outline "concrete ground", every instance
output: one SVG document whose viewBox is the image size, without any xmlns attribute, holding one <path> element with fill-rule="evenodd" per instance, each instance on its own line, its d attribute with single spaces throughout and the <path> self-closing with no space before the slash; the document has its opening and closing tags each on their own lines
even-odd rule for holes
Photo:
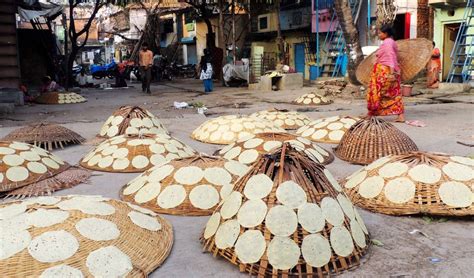
<svg viewBox="0 0 474 278">
<path fill-rule="evenodd" d="M 82 92 L 88 99 L 88 103 L 63 105 L 37 105 L 17 107 L 16 112 L 0 119 L 0 138 L 19 126 L 39 121 L 59 123 L 77 132 L 88 139 L 92 139 L 98 132 L 105 119 L 120 105 L 139 105 L 145 107 L 160 118 L 173 135 L 201 152 L 211 154 L 222 146 L 205 144 L 192 140 L 189 136 L 194 129 L 208 118 L 229 114 L 245 114 L 272 107 L 299 110 L 314 119 L 335 115 L 360 115 L 366 112 L 364 99 L 344 98 L 338 99 L 331 105 L 308 108 L 290 104 L 291 100 L 304 93 L 315 89 L 310 87 L 292 91 L 266 92 L 249 91 L 244 88 L 225 88 L 217 87 L 215 92 L 203 96 L 201 84 L 195 80 L 179 80 L 163 85 L 153 85 L 151 97 L 138 91 L 139 85 L 135 83 L 134 88 L 110 90 L 91 90 Z M 384 246 L 372 246 L 362 265 L 353 271 L 344 273 L 341 277 L 472 277 L 474 270 L 474 223 L 472 218 L 450 219 L 414 217 L 394 217 L 360 210 L 373 239 L 380 241 Z M 428 126 L 421 128 L 398 123 L 394 124 L 409 135 L 422 150 L 462 155 L 474 155 L 473 149 L 456 142 L 474 143 L 474 108 L 472 95 L 459 95 L 448 103 L 435 103 L 422 96 L 406 99 L 406 119 L 423 121 Z M 173 223 L 175 240 L 172 252 L 162 266 L 152 273 L 151 277 L 242 277 L 247 276 L 225 260 L 216 258 L 203 252 L 198 239 L 209 217 L 186 217 L 162 215 Z M 81 194 L 99 194 L 118 199 L 119 188 L 139 174 L 122 174 L 95 172 L 89 182 L 67 190 L 59 191 L 54 195 Z M 94 146 L 80 145 L 53 152 L 74 165 Z M 327 167 L 337 178 L 342 179 L 360 168 L 337 159 Z M 202 102 L 208 108 L 207 117 L 196 113 L 194 109 L 173 109 L 173 101 Z M 416 229 L 424 233 L 409 233 Z M 335 146 L 320 144 L 329 149 Z"/>
</svg>

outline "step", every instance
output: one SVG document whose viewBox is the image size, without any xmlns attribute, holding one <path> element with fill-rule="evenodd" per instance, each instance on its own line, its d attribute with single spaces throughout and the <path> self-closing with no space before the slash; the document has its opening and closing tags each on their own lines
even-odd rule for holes
<svg viewBox="0 0 474 278">
<path fill-rule="evenodd" d="M 22 92 L 17 89 L 0 89 L 0 103 L 9 103 L 15 105 L 24 105 L 24 103 L 23 92 Z"/>
<path fill-rule="evenodd" d="M 0 103 L 0 115 L 12 114 L 14 113 L 15 105 L 14 103 Z"/>
</svg>

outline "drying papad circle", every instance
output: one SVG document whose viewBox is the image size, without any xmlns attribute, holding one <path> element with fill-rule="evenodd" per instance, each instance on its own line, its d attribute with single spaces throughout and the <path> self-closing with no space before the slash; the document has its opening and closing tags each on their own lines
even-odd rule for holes
<svg viewBox="0 0 474 278">
<path fill-rule="evenodd" d="M 234 161 L 229 161 L 220 157 L 209 156 L 202 154 L 180 159 L 176 159 L 154 167 L 148 170 L 122 187 L 120 195 L 123 200 L 138 204 L 158 213 L 162 213 L 180 215 L 211 215 L 215 207 L 232 192 L 232 184 L 245 172 L 246 166 Z"/>
<path fill-rule="evenodd" d="M 84 274 L 92 273 L 91 265 L 86 263 L 87 258 L 95 251 L 111 246 L 119 250 L 129 258 L 131 268 L 126 272 L 132 276 L 139 276 L 148 274 L 161 265 L 170 252 L 173 241 L 172 227 L 168 221 L 158 216 L 152 217 L 162 225 L 159 230 L 155 232 L 140 227 L 130 220 L 127 214 L 132 213 L 138 213 L 125 202 L 94 196 L 86 196 L 77 195 L 73 196 L 44 198 L 34 198 L 0 205 L 0 210 L 13 206 L 18 207 L 17 212 L 21 212 L 20 208 L 26 206 L 28 210 L 22 213 L 31 213 L 42 210 L 49 210 L 69 213 L 69 217 L 63 221 L 49 226 L 36 227 L 31 225 L 25 226 L 7 226 L 11 233 L 15 235 L 17 244 L 24 245 L 14 253 L 10 252 L 7 258 L 2 258 L 2 273 L 8 276 L 21 277 L 43 277 L 48 275 L 74 273 L 74 277 L 80 273 Z M 75 199 L 79 202 L 100 203 L 112 206 L 116 212 L 105 216 L 88 214 L 76 209 L 64 211 L 56 207 L 62 202 Z M 105 228 L 94 224 L 85 226 L 88 232 L 97 231 L 89 234 L 96 238 L 92 240 L 80 234 L 76 228 L 82 222 L 92 219 L 111 222 L 120 233 L 117 239 L 116 234 L 112 238 L 97 230 Z M 5 230 L 0 233 L 3 242 Z M 12 220 L 20 214 L 10 215 Z M 19 241 L 20 237 L 26 240 Z M 25 234 L 27 238 L 20 236 Z"/>
<path fill-rule="evenodd" d="M 360 259 L 369 247 L 368 232 L 361 218 L 343 191 L 336 190 L 342 188 L 331 183 L 328 171 L 320 164 L 315 162 L 287 142 L 282 148 L 260 157 L 243 177 L 235 183 L 234 190 L 217 208 L 207 224 L 201 239 L 204 249 L 239 266 L 240 270 L 248 272 L 252 275 L 276 276 L 285 275 L 293 276 L 304 275 L 300 270 L 326 273 L 336 267 L 338 272 L 360 265 Z M 322 253 L 310 254 L 316 245 L 322 247 L 324 243 L 311 243 L 310 238 L 320 234 L 327 248 Z M 244 235 L 253 234 L 255 238 L 263 236 L 254 246 L 244 245 L 251 241 L 245 239 Z M 335 230 L 333 240 L 338 253 L 348 253 L 341 257 L 331 248 L 330 241 L 331 230 Z M 338 235 L 338 229 L 345 229 L 349 235 L 348 237 Z M 302 246 L 303 238 L 308 237 L 303 256 Z M 352 262 L 344 268 L 336 261 Z M 219 236 L 214 235 L 220 230 Z M 261 256 L 262 249 L 266 252 Z M 308 256 L 308 261 L 303 257 Z M 215 243 L 219 240 L 219 246 Z"/>
<path fill-rule="evenodd" d="M 439 153 L 419 152 L 411 152 L 406 154 L 383 157 L 363 168 L 346 181 L 345 188 L 346 193 L 350 196 L 353 202 L 366 209 L 376 212 L 394 215 L 400 215 L 423 214 L 445 216 L 474 216 L 474 208 L 473 203 L 474 189 L 470 185 L 474 177 L 474 167 L 453 161 L 451 156 Z M 470 160 L 460 157 L 456 160 L 465 162 Z"/>
</svg>

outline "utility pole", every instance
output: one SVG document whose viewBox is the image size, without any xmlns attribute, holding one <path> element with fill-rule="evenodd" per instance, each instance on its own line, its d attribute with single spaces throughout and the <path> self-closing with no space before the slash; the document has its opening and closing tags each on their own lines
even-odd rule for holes
<svg viewBox="0 0 474 278">
<path fill-rule="evenodd" d="M 284 49 L 282 37 L 281 33 L 280 16 L 280 0 L 276 0 L 275 3 L 276 12 L 277 16 L 277 41 L 279 53 L 280 57 L 279 56 L 280 62 L 284 57 L 284 52 L 283 54 Z"/>
<path fill-rule="evenodd" d="M 235 66 L 236 60 L 236 44 L 235 27 L 235 0 L 232 0 L 232 5 L 231 9 L 232 17 L 232 38 L 233 44 L 232 48 L 233 58 L 233 63 Z"/>
</svg>

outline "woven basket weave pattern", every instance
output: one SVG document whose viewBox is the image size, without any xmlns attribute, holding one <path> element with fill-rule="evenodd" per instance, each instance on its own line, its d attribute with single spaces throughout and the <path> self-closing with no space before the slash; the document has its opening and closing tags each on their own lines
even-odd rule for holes
<svg viewBox="0 0 474 278">
<path fill-rule="evenodd" d="M 124 190 L 131 182 L 121 188 L 119 195 L 122 200 L 133 203 L 152 210 L 158 213 L 162 213 L 174 215 L 201 216 L 211 215 L 214 210 L 217 206 L 217 204 L 211 208 L 207 209 L 201 209 L 193 206 L 189 198 L 190 192 L 199 185 L 212 185 L 219 193 L 223 186 L 214 185 L 203 177 L 200 181 L 192 185 L 187 185 L 181 184 L 184 188 L 186 192 L 186 197 L 184 201 L 176 207 L 170 208 L 163 208 L 158 205 L 156 197 L 145 203 L 140 204 L 136 202 L 134 198 L 139 190 L 132 194 L 128 195 L 123 194 Z M 204 169 L 214 167 L 224 168 L 226 160 L 221 158 L 201 155 L 180 159 L 176 159 L 162 165 L 170 165 L 174 167 L 174 170 L 165 178 L 158 183 L 161 185 L 161 193 L 167 186 L 179 184 L 175 179 L 174 175 L 176 171 L 183 167 L 192 166 L 198 167 L 204 170 Z M 149 177 L 153 172 L 154 167 L 140 176 L 142 177 Z M 233 183 L 239 178 L 238 176 L 231 174 Z M 219 197 L 219 202 L 222 200 Z"/>
<path fill-rule="evenodd" d="M 445 216 L 465 216 L 474 215 L 474 204 L 467 207 L 455 207 L 449 206 L 443 202 L 438 191 L 440 187 L 443 183 L 453 181 L 440 169 L 445 165 L 449 162 L 453 162 L 449 156 L 445 155 L 420 152 L 414 152 L 403 155 L 391 156 L 387 163 L 399 162 L 407 164 L 410 169 L 418 165 L 428 165 L 436 168 L 440 170 L 442 174 L 440 180 L 432 184 L 423 183 L 412 179 L 408 174 L 408 171 L 400 176 L 394 178 L 406 177 L 416 184 L 414 197 L 405 203 L 399 204 L 394 203 L 387 199 L 383 189 L 375 198 L 364 198 L 358 192 L 360 184 L 352 188 L 345 188 L 346 193 L 350 196 L 354 204 L 368 210 L 375 212 L 392 215 L 400 215 L 427 214 Z M 366 179 L 370 177 L 378 176 L 378 171 L 383 165 L 367 171 L 367 175 Z M 470 182 L 462 182 L 470 189 Z M 385 179 L 385 186 L 389 180 L 394 180 L 393 179 Z M 365 171 L 364 167 L 361 171 Z"/>
<path fill-rule="evenodd" d="M 51 150 L 57 148 L 64 148 L 64 146 L 69 145 L 80 144 L 86 140 L 83 137 L 71 130 L 62 126 L 52 124 L 41 123 L 21 128 L 15 130 L 3 138 L 2 140 L 17 141 L 23 142 L 35 145 L 39 147 L 43 148 L 47 150 Z"/>
<path fill-rule="evenodd" d="M 47 231 L 52 231 L 65 230 L 74 236 L 79 242 L 79 249 L 73 256 L 58 263 L 42 263 L 32 258 L 27 249 L 27 248 L 11 257 L 2 261 L 2 275 L 5 277 L 37 277 L 46 269 L 55 265 L 61 264 L 65 264 L 81 270 L 85 277 L 92 276 L 89 272 L 85 263 L 87 257 L 89 253 L 102 247 L 111 246 L 115 246 L 130 257 L 133 265 L 133 269 L 126 277 L 145 277 L 162 264 L 169 254 L 173 243 L 173 234 L 171 224 L 163 218 L 158 216 L 156 217 L 161 225 L 161 230 L 154 232 L 139 227 L 132 223 L 127 215 L 132 209 L 124 202 L 114 200 L 110 200 L 106 202 L 115 208 L 115 213 L 109 216 L 89 215 L 76 210 L 69 210 L 69 217 L 63 222 L 52 226 L 40 228 L 30 228 L 28 230 L 33 238 Z M 120 232 L 119 238 L 106 241 L 98 241 L 90 240 L 82 236 L 75 228 L 75 225 L 79 220 L 90 217 L 94 217 L 111 221 L 116 224 Z M 54 209 L 54 205 L 49 206 L 45 205 L 34 204 L 28 206 L 28 210 L 32 211 L 39 208 Z"/>
<path fill-rule="evenodd" d="M 337 157 L 348 162 L 358 164 L 368 164 L 384 156 L 391 155 L 404 154 L 409 152 L 418 150 L 416 144 L 404 133 L 391 124 L 377 117 L 372 117 L 369 119 L 363 119 L 354 124 L 344 135 L 339 144 L 334 150 Z"/>
<path fill-rule="evenodd" d="M 433 47 L 431 41 L 423 38 L 418 38 L 416 39 L 408 39 L 396 41 L 398 48 L 398 60 L 401 70 L 401 82 L 414 78 L 421 70 L 423 70 L 431 57 Z M 376 62 L 376 53 L 374 52 L 360 63 L 356 71 L 356 76 L 360 83 L 367 85 L 369 84 L 373 67 Z"/>
<path fill-rule="evenodd" d="M 345 193 L 340 193 L 332 186 L 323 172 L 324 167 L 314 162 L 301 153 L 293 149 L 288 144 L 270 155 L 266 155 L 256 162 L 250 171 L 236 183 L 234 190 L 243 193 L 246 183 L 252 176 L 263 173 L 272 179 L 274 183 L 272 190 L 269 195 L 262 199 L 267 205 L 269 209 L 279 204 L 276 195 L 276 191 L 280 184 L 288 180 L 292 180 L 301 186 L 306 194 L 308 203 L 314 203 L 319 204 L 323 198 L 328 196 L 333 197 Z M 352 253 L 346 257 L 337 256 L 333 250 L 329 263 L 321 267 L 313 267 L 306 263 L 301 255 L 295 267 L 289 270 L 278 270 L 273 268 L 268 259 L 266 253 L 256 263 L 244 264 L 238 258 L 233 247 L 224 249 L 216 248 L 215 235 L 207 239 L 202 236 L 201 241 L 205 249 L 215 256 L 221 256 L 233 264 L 238 266 L 240 270 L 261 277 L 322 277 L 355 268 L 360 265 L 362 256 L 366 253 L 368 246 L 361 248 L 355 244 Z M 304 237 L 310 234 L 298 224 L 297 229 L 290 237 L 300 247 Z M 261 231 L 267 243 L 274 237 L 265 225 L 265 221 L 251 229 Z M 321 233 L 324 238 L 328 238 L 332 227 L 327 221 Z M 342 225 L 347 228 L 349 227 L 349 218 L 346 216 Z M 249 229 L 240 227 L 240 236 Z M 219 206 L 216 210 L 217 213 L 223 206 Z M 369 238 L 366 233 L 365 238 L 367 243 Z M 243 203 L 248 199 L 244 196 Z"/>
</svg>

